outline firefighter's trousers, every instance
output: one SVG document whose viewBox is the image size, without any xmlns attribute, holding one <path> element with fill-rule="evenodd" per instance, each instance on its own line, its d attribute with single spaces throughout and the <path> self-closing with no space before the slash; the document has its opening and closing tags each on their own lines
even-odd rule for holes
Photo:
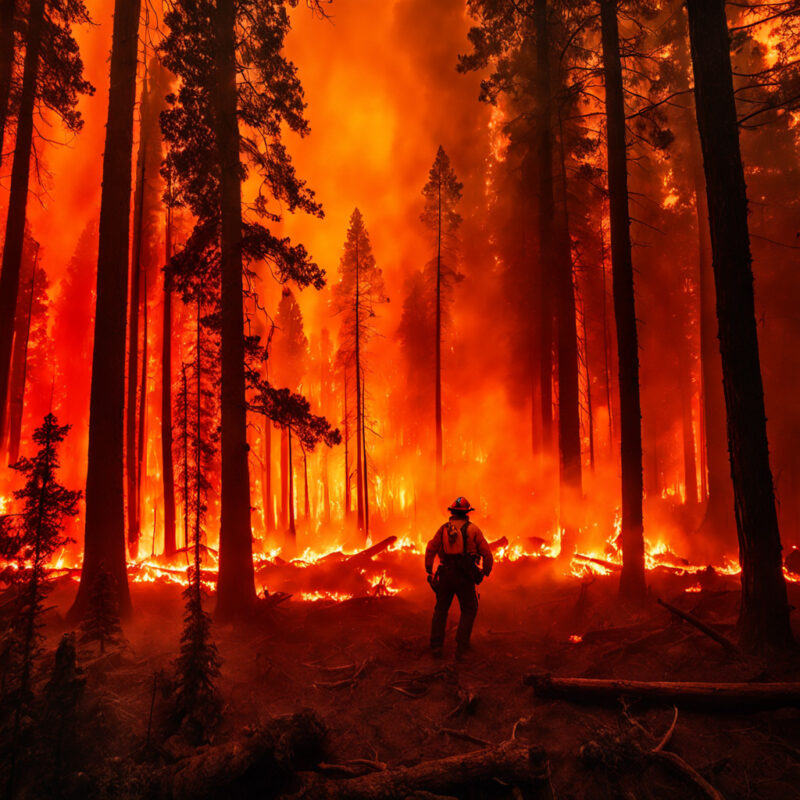
<svg viewBox="0 0 800 800">
<path fill-rule="evenodd" d="M 457 647 L 462 650 L 468 648 L 473 625 L 478 611 L 478 599 L 475 585 L 471 578 L 458 568 L 441 568 L 439 584 L 436 594 L 437 599 L 432 621 L 431 636 L 431 646 L 434 650 L 442 648 L 445 634 L 448 613 L 454 597 L 458 598 L 460 609 L 460 619 L 456 635 Z"/>
</svg>

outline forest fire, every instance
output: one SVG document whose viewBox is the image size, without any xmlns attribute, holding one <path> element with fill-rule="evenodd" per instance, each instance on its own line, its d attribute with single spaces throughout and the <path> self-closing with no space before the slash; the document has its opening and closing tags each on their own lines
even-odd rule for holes
<svg viewBox="0 0 800 800">
<path fill-rule="evenodd" d="M 797 612 L 800 607 L 800 314 L 800 247 L 800 6 L 783 0 L 168 0 L 0 0 L 0 785 L 8 798 L 118 798 L 473 798 L 793 797 L 800 737 Z"/>
</svg>

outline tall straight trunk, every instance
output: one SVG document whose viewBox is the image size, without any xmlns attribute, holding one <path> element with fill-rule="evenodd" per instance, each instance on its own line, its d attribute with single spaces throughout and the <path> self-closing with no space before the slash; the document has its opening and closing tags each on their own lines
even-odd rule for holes
<svg viewBox="0 0 800 800">
<path fill-rule="evenodd" d="M 781 554 L 781 547 L 767 439 L 766 418 L 756 325 L 747 210 L 747 195 L 741 156 L 730 57 L 730 46 L 724 0 L 687 0 L 697 115 L 706 180 L 727 427 L 741 565 L 742 596 L 739 623 L 742 645 L 752 650 L 783 649 L 793 641 Z"/>
<path fill-rule="evenodd" d="M 14 326 L 24 242 L 33 130 L 33 116 L 36 99 L 45 4 L 45 0 L 31 0 L 28 12 L 28 30 L 11 178 L 4 246 L 0 276 L 0 431 L 6 430 Z"/>
<path fill-rule="evenodd" d="M 241 239 L 242 221 L 236 74 L 235 30 L 236 14 L 234 0 L 217 0 L 216 29 L 217 37 L 216 136 L 220 159 L 221 223 L 221 486 L 221 517 L 219 543 L 219 566 L 217 615 L 223 619 L 234 617 L 252 608 L 256 599 L 250 516 L 250 495 L 245 390 L 245 361 Z"/>
<path fill-rule="evenodd" d="M 358 529 L 366 538 L 364 506 L 364 472 L 363 467 L 364 463 L 363 454 L 363 416 L 361 382 L 360 341 L 360 272 L 358 242 L 358 237 L 356 237 L 355 324 L 355 361 L 356 383 L 356 427 L 357 449 L 356 455 L 357 459 L 356 468 L 357 490 L 357 523 Z"/>
<path fill-rule="evenodd" d="M 686 504 L 692 506 L 698 502 L 697 469 L 695 451 L 695 441 L 693 428 L 691 363 L 688 337 L 684 335 L 681 339 L 679 346 L 680 371 L 679 382 L 682 428 L 682 442 L 684 473 L 685 499 Z"/>
<path fill-rule="evenodd" d="M 289 503 L 288 450 L 288 432 L 286 428 L 282 426 L 281 431 L 281 527 L 284 532 L 288 530 L 289 520 Z"/>
<path fill-rule="evenodd" d="M 84 556 L 79 589 L 71 614 L 74 619 L 82 616 L 88 604 L 90 590 L 102 563 L 115 579 L 120 612 L 125 615 L 131 611 L 125 556 L 124 474 L 123 447 L 125 393 L 125 347 L 132 153 L 140 0 L 116 0 L 110 71 L 109 103 L 104 154 L 99 236 L 96 308 L 91 382 Z"/>
<path fill-rule="evenodd" d="M 362 383 L 361 412 L 362 416 L 361 423 L 362 447 L 363 473 L 364 518 L 364 531 L 365 539 L 368 539 L 370 534 L 369 529 L 370 522 L 369 517 L 369 491 L 368 462 L 366 440 L 366 415 L 365 402 L 366 396 L 364 382 L 362 377 Z"/>
<path fill-rule="evenodd" d="M 275 528 L 275 521 L 273 513 L 272 486 L 272 422 L 265 417 L 262 439 L 262 490 L 263 524 L 265 533 L 271 533 Z M 264 380 L 269 381 L 268 359 L 264 360 Z M 270 335 L 267 347 L 269 347 Z"/>
<path fill-rule="evenodd" d="M 690 138 L 693 166 L 698 234 L 699 289 L 700 307 L 700 349 L 703 392 L 702 396 L 705 440 L 707 495 L 708 499 L 704 524 L 715 534 L 721 538 L 727 533 L 733 534 L 735 523 L 733 512 L 733 496 L 728 455 L 721 357 L 717 332 L 716 304 L 705 181 L 699 143 L 693 134 Z"/>
<path fill-rule="evenodd" d="M 288 533 L 292 550 L 296 553 L 296 537 L 294 484 L 292 449 L 292 431 L 290 426 L 287 430 L 288 483 L 288 513 L 289 517 L 288 528 Z"/>
<path fill-rule="evenodd" d="M 617 0 L 600 0 L 607 136 L 613 297 L 617 335 L 620 403 L 620 424 L 623 566 L 620 583 L 621 594 L 632 601 L 643 601 L 646 589 L 644 567 L 642 450 L 638 347 L 630 232 L 625 115 L 617 15 Z"/>
<path fill-rule="evenodd" d="M 589 366 L 588 338 L 587 334 L 586 317 L 586 308 L 584 302 L 581 315 L 582 337 L 586 382 L 586 403 L 589 446 L 590 468 L 594 473 L 595 465 L 594 427 L 593 410 L 593 402 L 591 384 L 591 378 Z"/>
<path fill-rule="evenodd" d="M 19 320 L 14 341 L 9 407 L 8 463 L 13 464 L 17 462 L 19 455 L 27 376 L 28 356 L 28 350 L 36 283 L 36 270 L 38 259 L 39 246 L 37 242 L 33 263 L 27 308 L 24 318 Z"/>
<path fill-rule="evenodd" d="M 442 324 L 442 272 L 442 261 L 441 257 L 442 243 L 442 202 L 441 171 L 440 169 L 438 179 L 437 252 L 435 326 L 435 448 L 435 461 L 437 492 L 440 484 L 443 457 L 442 412 L 441 354 Z"/>
<path fill-rule="evenodd" d="M 147 370 L 148 348 L 148 310 L 147 299 L 148 295 L 147 274 L 143 270 L 143 295 L 142 299 L 143 319 L 143 334 L 141 368 L 139 396 L 137 445 L 137 480 L 136 489 L 137 517 L 141 523 L 143 503 L 143 486 L 146 469 L 146 442 L 145 438 L 146 424 Z"/>
<path fill-rule="evenodd" d="M 331 523 L 331 505 L 330 492 L 329 473 L 328 456 L 327 447 L 323 452 L 323 473 L 322 477 L 323 483 L 323 518 L 326 523 Z"/>
<path fill-rule="evenodd" d="M 307 522 L 310 518 L 310 502 L 308 478 L 307 454 L 304 447 L 302 448 L 303 456 L 304 480 L 304 515 Z"/>
<path fill-rule="evenodd" d="M 345 488 L 344 519 L 346 520 L 350 518 L 352 507 L 352 494 L 350 468 L 350 452 L 349 447 L 350 431 L 350 427 L 348 415 L 348 405 L 347 398 L 348 392 L 346 367 L 344 373 L 344 415 L 343 424 L 344 428 L 345 472 Z"/>
<path fill-rule="evenodd" d="M 163 280 L 162 350 L 161 357 L 161 438 L 162 460 L 162 488 L 164 500 L 164 554 L 171 557 L 177 549 L 176 534 L 175 483 L 173 457 L 172 412 L 172 291 L 170 279 L 165 273 Z M 169 263 L 172 253 L 172 210 L 169 205 L 166 210 L 165 251 L 166 263 Z"/>
<path fill-rule="evenodd" d="M 146 164 L 144 132 L 142 132 L 137 155 L 133 221 L 128 338 L 128 378 L 126 420 L 126 473 L 128 540 L 129 555 L 133 560 L 137 557 L 141 523 L 139 516 L 140 509 L 139 496 L 139 477 L 137 451 L 137 389 L 139 385 L 139 317 L 141 301 L 143 218 L 145 171 Z M 142 83 L 142 98 L 144 98 L 146 76 Z"/>
<path fill-rule="evenodd" d="M 601 248 L 602 284 L 602 311 L 603 333 L 604 367 L 604 376 L 608 421 L 609 449 L 613 454 L 614 448 L 614 433 L 610 357 L 611 344 L 609 335 L 606 279 L 606 253 L 603 215 L 601 215 L 600 226 Z"/>
<path fill-rule="evenodd" d="M 15 47 L 14 27 L 15 7 L 15 0 L 0 0 L 0 167 L 2 163 L 2 158 L 5 132 L 9 113 L 10 88 L 13 74 Z"/>
<path fill-rule="evenodd" d="M 570 240 L 564 137 L 560 111 L 558 115 L 559 138 L 558 136 L 562 200 L 560 213 L 556 213 L 553 177 L 552 92 L 550 68 L 550 47 L 547 17 L 547 0 L 537 0 L 535 6 L 535 18 L 537 37 L 537 60 L 538 92 L 542 110 L 540 152 L 539 157 L 543 175 L 542 193 L 549 190 L 550 196 L 545 206 L 550 217 L 548 226 L 554 231 L 552 245 L 556 310 L 557 361 L 559 392 L 559 443 L 561 488 L 579 496 L 582 490 L 578 348 L 578 339 L 571 239 Z M 573 496 L 565 499 L 569 502 L 576 500 Z M 543 219 L 539 225 L 548 224 Z"/>
<path fill-rule="evenodd" d="M 202 481 L 201 475 L 202 465 L 202 386 L 203 374 L 202 355 L 201 304 L 198 297 L 197 304 L 195 337 L 196 359 L 196 370 L 195 411 L 194 461 L 195 477 L 194 481 L 195 491 L 194 525 L 193 538 L 195 550 L 195 568 L 199 570 L 199 549 L 201 526 L 201 519 L 203 500 L 201 487 Z"/>
<path fill-rule="evenodd" d="M 184 501 L 183 506 L 184 548 L 189 547 L 189 511 L 190 499 L 188 447 L 188 432 L 189 428 L 188 405 L 189 398 L 187 373 L 185 363 L 182 367 L 183 424 L 182 428 L 184 433 L 183 440 L 183 455 L 182 459 L 183 467 L 183 497 Z"/>
</svg>

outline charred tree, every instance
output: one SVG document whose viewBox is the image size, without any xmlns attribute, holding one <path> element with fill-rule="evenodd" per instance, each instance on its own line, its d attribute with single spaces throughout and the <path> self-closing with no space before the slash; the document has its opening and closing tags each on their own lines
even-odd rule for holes
<svg viewBox="0 0 800 800">
<path fill-rule="evenodd" d="M 36 101 L 45 13 L 45 0 L 31 0 L 28 12 L 28 25 L 23 72 L 16 131 L 0 282 L 0 433 L 6 429 L 8 401 L 15 314 L 22 261 L 34 126 L 34 113 Z"/>
<path fill-rule="evenodd" d="M 622 532 L 623 568 L 620 581 L 620 591 L 624 597 L 637 602 L 642 601 L 646 590 L 644 565 L 642 444 L 638 344 L 630 229 L 627 165 L 626 125 L 617 15 L 617 0 L 600 0 L 603 69 L 605 78 L 605 102 L 607 126 L 608 182 L 611 237 L 612 287 L 617 335 L 620 405 L 620 441 L 622 484 Z"/>
<path fill-rule="evenodd" d="M 249 475 L 245 396 L 245 368 L 242 257 L 241 243 L 242 237 L 240 138 L 237 112 L 236 7 L 233 0 L 218 0 L 216 4 L 216 83 L 213 100 L 220 171 L 221 349 L 221 488 L 220 555 L 217 614 L 222 619 L 235 616 L 253 606 L 256 601 L 250 520 Z"/>
<path fill-rule="evenodd" d="M 687 0 L 697 117 L 703 155 L 709 216 L 728 438 L 742 573 L 742 598 L 739 622 L 740 643 L 749 650 L 785 649 L 793 642 L 785 582 L 782 570 L 781 548 L 767 438 L 766 421 L 756 322 L 747 211 L 747 194 L 741 157 L 730 55 L 729 35 L 724 0 Z"/>
<path fill-rule="evenodd" d="M 100 563 L 104 563 L 114 579 L 119 598 L 119 611 L 124 618 L 131 610 L 126 571 L 123 460 L 125 385 L 125 348 L 131 172 L 140 0 L 116 0 L 110 70 L 109 101 L 103 162 L 103 186 L 100 215 L 96 308 L 92 365 L 84 554 L 79 590 L 70 615 L 75 619 L 83 616 Z"/>
<path fill-rule="evenodd" d="M 83 77 L 83 67 L 78 46 L 72 35 L 72 23 L 88 21 L 86 9 L 81 0 L 66 4 L 48 3 L 44 0 L 32 0 L 25 11 L 25 54 L 18 100 L 16 104 L 16 129 L 0 280 L 0 431 L 6 431 L 15 312 L 19 288 L 24 242 L 34 134 L 34 116 L 43 106 L 55 111 L 66 130 L 75 133 L 82 128 L 82 118 L 76 108 L 80 95 L 93 93 L 93 88 Z M 13 79 L 13 28 L 12 24 L 12 75 Z M 7 102 L 3 107 L 6 113 L 9 107 Z M 15 14 L 9 10 L 12 20 Z"/>
<path fill-rule="evenodd" d="M 462 196 L 463 185 L 458 179 L 443 148 L 439 146 L 428 180 L 422 191 L 426 204 L 420 219 L 435 238 L 436 257 L 429 266 L 434 273 L 433 280 L 435 287 L 435 339 L 434 343 L 435 363 L 435 461 L 437 482 L 440 478 L 443 461 L 442 405 L 442 352 L 443 325 L 446 312 L 445 306 L 454 283 L 462 278 L 454 267 L 457 230 L 463 220 L 455 209 Z"/>
<path fill-rule="evenodd" d="M 0 5 L 0 166 L 2 162 L 3 148 L 10 109 L 10 97 L 14 66 L 16 47 L 14 25 L 16 6 L 15 0 L 1 0 Z"/>
<path fill-rule="evenodd" d="M 172 420 L 172 289 L 170 275 L 165 272 L 163 276 L 163 306 L 162 329 L 161 374 L 161 441 L 162 463 L 162 486 L 164 502 L 164 554 L 171 557 L 177 549 L 176 535 L 175 479 L 174 474 Z M 172 253 L 172 222 L 171 187 L 167 186 L 168 200 L 166 210 L 165 249 L 166 262 L 169 263 Z"/>
<path fill-rule="evenodd" d="M 140 534 L 139 465 L 137 454 L 137 392 L 139 385 L 139 342 L 140 330 L 139 319 L 142 302 L 142 250 L 146 161 L 145 151 L 146 147 L 145 129 L 142 125 L 137 157 L 134 196 L 133 229 L 131 253 L 128 340 L 128 367 L 125 444 L 128 541 L 129 556 L 132 560 L 137 558 Z M 143 79 L 142 105 L 144 102 L 146 75 Z"/>
<path fill-rule="evenodd" d="M 354 374 L 355 393 L 356 481 L 357 525 L 364 538 L 368 538 L 368 496 L 366 418 L 364 380 L 366 357 L 366 346 L 373 333 L 372 320 L 376 315 L 377 306 L 387 301 L 384 293 L 383 274 L 376 264 L 367 230 L 360 211 L 356 208 L 351 216 L 340 266 L 340 281 L 334 288 L 334 310 L 343 317 L 340 338 L 341 343 L 339 356 L 346 374 L 349 370 Z"/>
<path fill-rule="evenodd" d="M 560 461 L 560 481 L 562 486 L 580 492 L 581 488 L 581 459 L 577 332 L 571 246 L 565 213 L 556 215 L 553 172 L 554 144 L 552 126 L 552 83 L 550 65 L 551 55 L 547 0 L 536 0 L 533 17 L 536 37 L 536 81 L 535 90 L 538 109 L 536 154 L 539 180 L 538 222 L 542 267 L 549 274 L 555 302 L 557 369 L 559 392 L 558 404 L 559 412 L 558 437 Z"/>
</svg>

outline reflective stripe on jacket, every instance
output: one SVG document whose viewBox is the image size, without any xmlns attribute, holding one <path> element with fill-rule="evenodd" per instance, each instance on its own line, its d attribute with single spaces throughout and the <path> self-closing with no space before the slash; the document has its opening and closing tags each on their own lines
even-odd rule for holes
<svg viewBox="0 0 800 800">
<path fill-rule="evenodd" d="M 439 528 L 427 545 L 425 555 L 425 568 L 430 573 L 433 569 L 434 561 L 437 556 L 440 560 L 445 555 L 458 555 L 463 553 L 464 547 L 462 529 L 466 521 L 466 535 L 467 553 L 471 555 L 480 555 L 483 559 L 483 569 L 487 575 L 491 569 L 493 561 L 492 554 L 481 530 L 471 521 L 456 517 L 451 517 L 449 521 Z"/>
</svg>

